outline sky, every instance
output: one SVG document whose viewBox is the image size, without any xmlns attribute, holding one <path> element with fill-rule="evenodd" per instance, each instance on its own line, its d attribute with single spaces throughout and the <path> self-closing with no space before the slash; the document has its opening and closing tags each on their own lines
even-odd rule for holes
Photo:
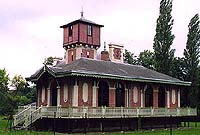
<svg viewBox="0 0 200 135">
<path fill-rule="evenodd" d="M 101 42 L 103 47 L 103 42 L 124 45 L 124 48 L 137 55 L 141 52 L 147 49 L 152 50 L 156 26 L 156 21 L 158 17 L 159 13 L 160 0 L 0 0 L 0 69 L 5 68 L 11 78 L 15 75 L 21 75 L 24 77 L 28 77 L 38 70 L 43 64 L 45 58 L 52 56 L 63 57 L 65 52 L 62 46 L 63 38 L 63 31 L 60 26 L 80 18 L 80 13 L 83 6 L 84 18 L 105 26 L 101 30 Z M 175 56 L 183 56 L 183 51 L 186 45 L 189 21 L 196 13 L 200 13 L 200 7 L 199 9 L 200 1 L 198 0 L 173 0 L 172 18 L 174 19 L 173 32 L 175 39 L 171 48 L 176 50 Z"/>
</svg>

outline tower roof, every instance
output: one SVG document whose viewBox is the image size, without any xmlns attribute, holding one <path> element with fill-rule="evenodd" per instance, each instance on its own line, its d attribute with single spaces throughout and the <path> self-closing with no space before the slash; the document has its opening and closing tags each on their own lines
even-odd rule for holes
<svg viewBox="0 0 200 135">
<path fill-rule="evenodd" d="M 70 26 L 68 25 L 72 25 L 80 22 L 85 24 L 89 24 L 101 27 L 105 27 L 104 26 L 96 23 L 92 21 L 86 19 L 82 17 L 80 19 L 76 20 L 64 25 L 60 26 L 60 28 L 64 28 Z"/>
</svg>

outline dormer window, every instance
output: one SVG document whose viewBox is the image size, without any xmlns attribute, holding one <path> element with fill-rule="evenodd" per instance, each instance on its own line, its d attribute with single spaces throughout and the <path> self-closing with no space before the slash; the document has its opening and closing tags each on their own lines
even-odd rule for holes
<svg viewBox="0 0 200 135">
<path fill-rule="evenodd" d="M 89 25 L 88 24 L 87 29 L 88 36 L 92 36 L 92 27 L 93 26 Z"/>
<path fill-rule="evenodd" d="M 69 27 L 69 36 L 72 36 L 73 30 L 73 26 L 71 24 Z"/>
</svg>

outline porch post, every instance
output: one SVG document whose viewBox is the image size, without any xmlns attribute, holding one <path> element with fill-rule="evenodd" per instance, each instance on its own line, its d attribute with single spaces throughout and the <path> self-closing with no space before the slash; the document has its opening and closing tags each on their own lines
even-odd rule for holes
<svg viewBox="0 0 200 135">
<path fill-rule="evenodd" d="M 57 86 L 57 106 L 60 106 L 60 86 Z"/>
<path fill-rule="evenodd" d="M 40 104 L 41 95 L 40 97 L 40 91 L 37 87 L 37 105 L 39 108 Z"/>
<path fill-rule="evenodd" d="M 96 85 L 96 81 L 94 81 L 93 89 L 92 102 L 92 107 L 96 107 L 96 89 L 97 89 Z"/>
<path fill-rule="evenodd" d="M 78 89 L 77 80 L 75 80 L 75 84 L 72 92 L 72 106 L 77 107 L 78 105 Z"/>
<path fill-rule="evenodd" d="M 167 108 L 170 108 L 170 94 L 168 89 L 167 92 Z"/>
<path fill-rule="evenodd" d="M 47 106 L 50 106 L 50 88 L 47 88 Z"/>
<path fill-rule="evenodd" d="M 180 89 L 178 89 L 178 106 L 180 109 Z"/>
<path fill-rule="evenodd" d="M 153 90 L 153 106 L 154 108 L 158 108 L 158 90 L 156 86 L 156 89 Z"/>
</svg>

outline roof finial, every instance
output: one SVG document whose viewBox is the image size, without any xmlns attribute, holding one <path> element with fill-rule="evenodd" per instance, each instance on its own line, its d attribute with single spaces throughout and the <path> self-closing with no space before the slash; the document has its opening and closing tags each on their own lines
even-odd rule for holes
<svg viewBox="0 0 200 135">
<path fill-rule="evenodd" d="M 83 13 L 83 8 L 82 6 L 81 17 L 82 18 L 84 18 L 83 14 L 84 12 Z"/>
<path fill-rule="evenodd" d="M 106 42 L 104 42 L 104 51 L 106 51 Z"/>
</svg>

